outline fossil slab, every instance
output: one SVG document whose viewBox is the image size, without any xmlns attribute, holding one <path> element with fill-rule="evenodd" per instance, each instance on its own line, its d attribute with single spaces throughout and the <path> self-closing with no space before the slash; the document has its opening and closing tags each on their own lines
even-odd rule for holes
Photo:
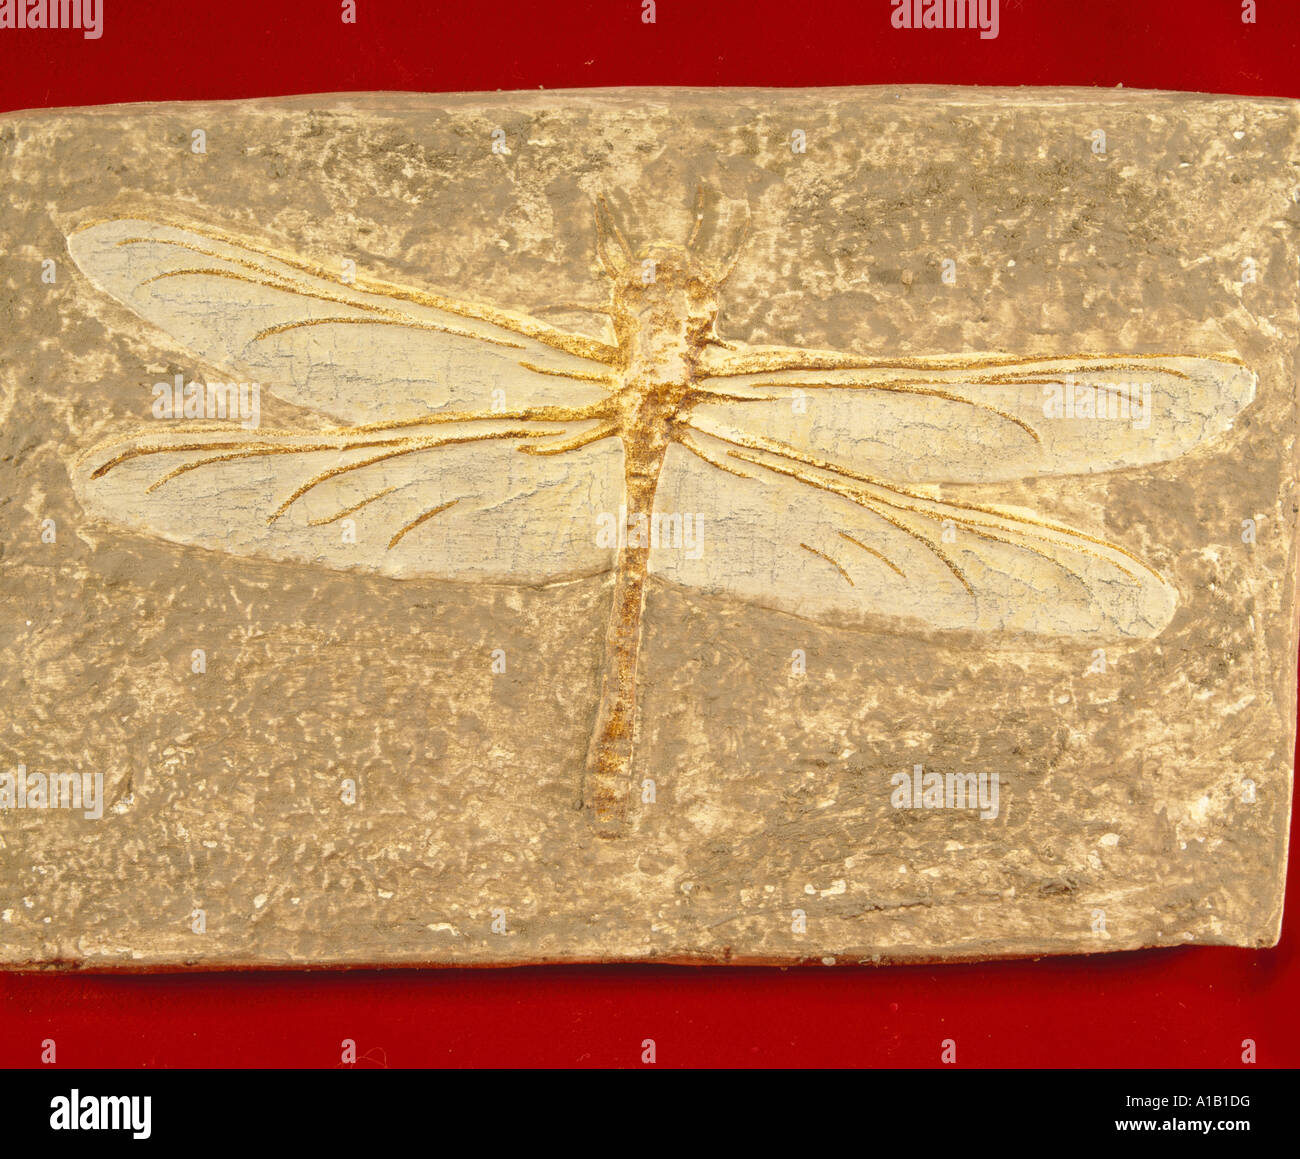
<svg viewBox="0 0 1300 1159">
<path fill-rule="evenodd" d="M 108 968 L 621 960 L 874 962 L 1113 950 L 1184 943 L 1269 946 L 1280 931 L 1294 751 L 1298 121 L 1294 102 L 1159 93 L 921 89 L 344 96 L 38 112 L 0 117 L 4 523 L 0 761 L 0 963 Z"/>
</svg>

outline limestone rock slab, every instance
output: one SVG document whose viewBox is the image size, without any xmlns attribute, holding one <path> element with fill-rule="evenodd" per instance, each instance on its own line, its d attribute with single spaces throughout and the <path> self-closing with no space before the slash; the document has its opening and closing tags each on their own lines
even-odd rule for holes
<svg viewBox="0 0 1300 1159">
<path fill-rule="evenodd" d="M 0 116 L 0 538 L 0 700 L 0 965 L 102 969 L 639 960 L 829 964 L 1092 952 L 1189 943 L 1267 947 L 1280 932 L 1295 747 L 1299 121 L 1294 101 L 1123 91 L 917 88 L 360 95 L 43 111 Z"/>
</svg>

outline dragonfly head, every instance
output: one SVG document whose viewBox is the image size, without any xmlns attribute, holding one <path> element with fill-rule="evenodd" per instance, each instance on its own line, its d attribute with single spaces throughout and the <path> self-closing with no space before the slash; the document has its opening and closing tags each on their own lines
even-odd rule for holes
<svg viewBox="0 0 1300 1159">
<path fill-rule="evenodd" d="M 668 331 L 684 326 L 688 334 L 710 333 L 718 313 L 718 287 L 715 273 L 686 248 L 669 243 L 653 243 L 634 254 L 614 279 L 613 306 L 615 315 L 638 327 L 653 321 Z"/>
<path fill-rule="evenodd" d="M 693 347 L 716 339 L 719 294 L 734 265 L 749 229 L 748 206 L 741 218 L 740 235 L 733 229 L 718 234 L 725 242 L 730 234 L 734 242 L 722 260 L 716 252 L 718 231 L 704 229 L 707 218 L 705 187 L 697 189 L 694 224 L 685 243 L 655 242 L 636 250 L 631 247 L 602 196 L 595 205 L 595 232 L 597 236 L 597 255 L 612 282 L 611 315 L 620 345 L 648 343 L 680 347 L 683 341 Z M 712 239 L 711 247 L 702 243 Z"/>
<path fill-rule="evenodd" d="M 658 240 L 635 251 L 619 228 L 603 197 L 597 200 L 597 254 L 612 282 L 611 316 L 622 343 L 631 340 L 633 335 L 640 335 L 643 342 L 652 332 L 668 343 L 699 342 L 713 335 L 718 309 L 718 295 L 721 282 L 717 269 L 695 250 L 696 229 L 684 245 Z"/>
</svg>

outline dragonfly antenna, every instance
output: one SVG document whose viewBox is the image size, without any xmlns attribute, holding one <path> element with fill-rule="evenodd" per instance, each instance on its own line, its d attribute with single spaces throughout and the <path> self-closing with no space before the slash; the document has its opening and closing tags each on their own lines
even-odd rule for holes
<svg viewBox="0 0 1300 1159">
<path fill-rule="evenodd" d="M 686 244 L 687 250 L 694 250 L 698 238 L 705 219 L 705 196 L 703 182 L 697 182 L 694 214 L 694 220 Z"/>
<path fill-rule="evenodd" d="M 626 239 L 615 221 L 604 194 L 597 196 L 596 205 L 597 247 L 598 255 L 609 276 L 617 276 L 628 268 L 632 260 L 633 255 Z M 615 253 L 611 248 L 611 240 L 617 245 L 619 253 Z"/>
</svg>

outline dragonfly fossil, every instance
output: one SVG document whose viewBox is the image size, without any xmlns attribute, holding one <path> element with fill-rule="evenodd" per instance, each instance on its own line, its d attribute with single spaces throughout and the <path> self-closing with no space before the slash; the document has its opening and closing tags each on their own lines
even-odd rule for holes
<svg viewBox="0 0 1300 1159">
<path fill-rule="evenodd" d="M 602 836 L 621 832 L 632 778 L 639 661 L 649 576 L 840 625 L 892 616 L 935 628 L 1089 636 L 1152 637 L 1171 620 L 1178 593 L 1154 568 L 1124 547 L 1029 510 L 953 496 L 950 486 L 1120 469 L 1171 460 L 1223 432 L 1254 396 L 1255 377 L 1235 356 L 1175 354 L 868 356 L 730 341 L 718 333 L 719 300 L 741 247 L 718 257 L 699 244 L 703 197 L 687 240 L 632 246 L 602 199 L 596 207 L 596 255 L 610 285 L 602 340 L 498 307 L 360 277 L 348 285 L 299 257 L 204 227 L 141 216 L 87 222 L 68 236 L 72 258 L 93 284 L 203 358 L 267 382 L 267 390 L 329 422 L 314 430 L 249 430 L 224 422 L 141 429 L 91 448 L 74 469 L 74 486 L 87 509 L 112 521 L 192 546 L 392 575 L 536 585 L 614 572 L 598 700 L 583 772 L 583 800 Z M 668 526 L 683 513 L 697 513 L 708 540 L 692 552 L 648 541 L 636 527 Z M 1116 384 L 1141 384 L 1148 422 L 1140 425 L 1115 412 Z M 1052 393 L 1091 401 L 1067 421 L 1046 414 Z M 601 517 L 616 512 L 631 530 L 612 543 L 596 534 Z M 339 534 L 345 520 L 358 529 L 354 543 Z"/>
</svg>

